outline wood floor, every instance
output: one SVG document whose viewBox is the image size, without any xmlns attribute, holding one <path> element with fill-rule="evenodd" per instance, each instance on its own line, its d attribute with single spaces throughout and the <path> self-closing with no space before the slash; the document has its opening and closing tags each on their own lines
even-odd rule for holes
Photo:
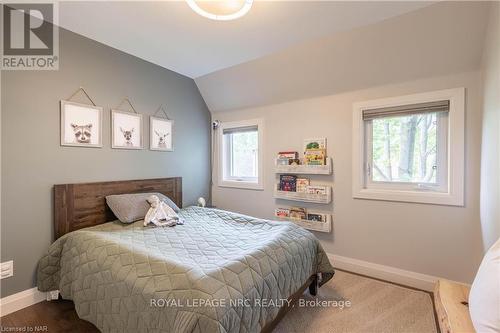
<svg viewBox="0 0 500 333">
<path fill-rule="evenodd" d="M 72 301 L 59 300 L 50 302 L 44 301 L 15 312 L 0 318 L 0 331 L 7 332 L 15 327 L 22 332 L 74 332 L 91 333 L 100 331 L 94 325 L 86 321 L 79 319 L 76 312 Z M 26 330 L 21 329 L 26 326 Z"/>
</svg>

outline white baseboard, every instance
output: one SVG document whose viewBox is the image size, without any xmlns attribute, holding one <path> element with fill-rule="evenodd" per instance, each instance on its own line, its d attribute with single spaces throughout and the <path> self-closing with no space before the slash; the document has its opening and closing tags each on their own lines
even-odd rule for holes
<svg viewBox="0 0 500 333">
<path fill-rule="evenodd" d="M 13 312 L 20 310 L 29 306 L 40 302 L 46 300 L 47 296 L 47 292 L 40 292 L 36 287 L 29 289 L 23 291 L 0 299 L 0 317 L 4 316 Z"/>
<path fill-rule="evenodd" d="M 353 272 L 407 286 L 428 291 L 433 291 L 435 284 L 439 278 L 437 277 L 414 272 L 360 260 L 336 255 L 328 254 L 328 256 L 331 261 L 333 266 L 340 269 Z"/>
</svg>

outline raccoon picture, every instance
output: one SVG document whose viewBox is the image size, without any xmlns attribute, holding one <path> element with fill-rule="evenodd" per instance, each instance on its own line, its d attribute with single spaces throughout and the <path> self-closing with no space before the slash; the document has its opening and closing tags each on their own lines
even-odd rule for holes
<svg viewBox="0 0 500 333">
<path fill-rule="evenodd" d="M 82 147 L 102 148 L 102 107 L 76 103 L 68 101 L 62 100 L 60 102 L 60 142 L 61 146 Z"/>
<path fill-rule="evenodd" d="M 124 146 L 134 146 L 132 139 L 134 131 L 134 127 L 129 130 L 125 130 L 121 127 L 120 126 L 120 131 L 121 131 L 123 135 L 125 140 L 124 142 Z"/>
<path fill-rule="evenodd" d="M 80 125 L 73 123 L 70 124 L 74 132 L 74 137 L 75 135 L 74 142 L 77 143 L 90 143 L 91 141 L 91 137 L 92 133 L 91 132 L 92 128 L 92 124 Z"/>
</svg>

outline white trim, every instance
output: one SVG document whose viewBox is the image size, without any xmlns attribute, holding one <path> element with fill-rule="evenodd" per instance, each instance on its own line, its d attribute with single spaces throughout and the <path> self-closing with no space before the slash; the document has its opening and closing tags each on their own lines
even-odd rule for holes
<svg viewBox="0 0 500 333">
<path fill-rule="evenodd" d="M 263 160 L 265 155 L 264 152 L 264 122 L 262 118 L 253 119 L 231 122 L 222 122 L 218 130 L 217 140 L 218 162 L 218 187 L 228 187 L 255 190 L 264 190 L 263 179 Z M 224 129 L 229 129 L 243 127 L 248 127 L 251 126 L 257 126 L 258 130 L 258 177 L 257 182 L 246 181 L 242 180 L 230 180 L 224 179 L 224 169 L 225 167 L 224 158 L 223 135 Z"/>
<path fill-rule="evenodd" d="M 464 206 L 464 166 L 465 144 L 465 88 L 456 88 L 431 92 L 361 102 L 353 104 L 353 128 L 352 185 L 353 197 L 361 199 L 383 200 L 460 206 Z M 368 189 L 365 185 L 364 159 L 365 145 L 364 122 L 362 118 L 363 109 L 370 109 L 428 102 L 438 100 L 450 100 L 449 119 L 449 138 L 447 143 L 448 151 L 448 188 L 446 192 L 418 191 L 375 189 Z"/>
<path fill-rule="evenodd" d="M 47 299 L 47 293 L 39 291 L 36 286 L 34 287 L 0 299 L 0 318 L 11 313 L 43 301 Z"/>
<path fill-rule="evenodd" d="M 352 258 L 336 255 L 328 253 L 328 257 L 334 267 L 340 269 L 360 274 L 379 279 L 427 291 L 433 291 L 436 283 L 441 278 L 439 277 L 423 274 L 415 272 L 369 262 Z M 470 286 L 470 285 L 460 282 L 456 282 L 458 283 Z"/>
<path fill-rule="evenodd" d="M 428 291 L 432 291 L 436 282 L 437 282 L 438 278 L 433 276 L 427 275 L 405 270 L 355 259 L 331 254 L 327 254 L 334 267 L 380 279 Z"/>
</svg>

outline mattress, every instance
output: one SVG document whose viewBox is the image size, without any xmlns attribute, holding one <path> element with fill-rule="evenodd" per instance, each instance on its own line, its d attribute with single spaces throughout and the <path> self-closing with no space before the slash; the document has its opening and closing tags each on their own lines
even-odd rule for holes
<svg viewBox="0 0 500 333">
<path fill-rule="evenodd" d="M 185 224 L 167 228 L 144 227 L 142 221 L 126 225 L 116 221 L 68 233 L 54 242 L 39 262 L 37 278 L 39 291 L 59 290 L 62 298 L 73 300 L 79 317 L 91 322 L 103 332 L 258 332 L 275 318 L 286 299 L 296 292 L 312 274 L 321 273 L 320 285 L 332 278 L 334 270 L 319 242 L 310 232 L 291 223 L 270 221 L 216 209 L 189 207 L 179 213 Z"/>
</svg>

